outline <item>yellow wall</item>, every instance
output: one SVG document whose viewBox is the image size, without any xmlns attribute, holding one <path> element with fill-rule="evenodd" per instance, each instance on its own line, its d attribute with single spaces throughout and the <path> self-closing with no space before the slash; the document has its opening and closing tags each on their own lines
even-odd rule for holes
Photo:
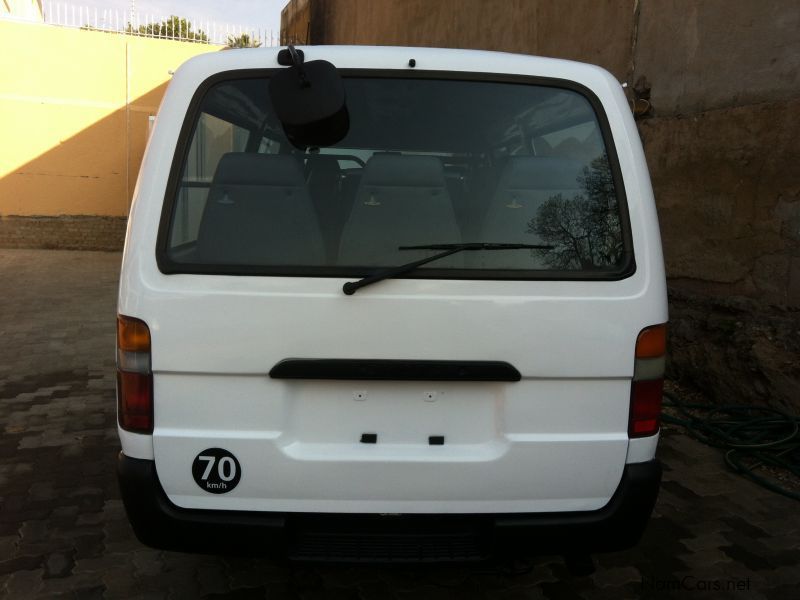
<svg viewBox="0 0 800 600">
<path fill-rule="evenodd" d="M 171 71 L 193 55 L 218 50 L 219 46 L 142 38 L 29 23 L 0 20 L 0 138 L 0 215 L 126 215 L 147 138 L 149 115 L 155 114 Z"/>
</svg>

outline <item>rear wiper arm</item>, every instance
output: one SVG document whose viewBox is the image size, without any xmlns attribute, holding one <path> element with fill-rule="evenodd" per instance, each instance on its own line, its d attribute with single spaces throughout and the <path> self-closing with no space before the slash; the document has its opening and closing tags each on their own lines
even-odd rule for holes
<svg viewBox="0 0 800 600">
<path fill-rule="evenodd" d="M 549 245 L 506 243 L 482 243 L 460 243 L 419 245 L 398 247 L 399 250 L 413 250 L 426 249 L 442 251 L 431 256 L 415 261 L 401 265 L 378 270 L 374 273 L 354 282 L 348 282 L 343 285 L 343 292 L 347 295 L 352 295 L 360 288 L 373 283 L 412 271 L 418 267 L 428 263 L 462 251 L 531 249 L 542 250 L 551 250 L 555 247 Z"/>
</svg>

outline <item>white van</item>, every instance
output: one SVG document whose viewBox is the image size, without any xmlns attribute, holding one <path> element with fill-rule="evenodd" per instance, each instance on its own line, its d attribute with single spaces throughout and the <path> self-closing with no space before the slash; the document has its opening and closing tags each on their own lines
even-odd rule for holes
<svg viewBox="0 0 800 600">
<path fill-rule="evenodd" d="M 655 204 L 639 137 L 620 83 L 599 67 L 553 59 L 480 51 L 319 46 L 280 51 L 274 48 L 224 51 L 192 58 L 175 73 L 164 97 L 142 165 L 128 226 L 118 306 L 119 481 L 128 516 L 140 541 L 158 548 L 212 552 L 276 552 L 311 560 L 471 560 L 505 551 L 580 553 L 623 549 L 636 543 L 650 517 L 662 473 L 656 460 L 667 316 L 665 276 Z"/>
</svg>

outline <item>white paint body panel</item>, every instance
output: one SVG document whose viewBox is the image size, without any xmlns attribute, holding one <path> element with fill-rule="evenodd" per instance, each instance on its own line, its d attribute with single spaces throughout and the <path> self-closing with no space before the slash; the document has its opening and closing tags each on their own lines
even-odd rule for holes
<svg viewBox="0 0 800 600">
<path fill-rule="evenodd" d="M 274 511 L 400 513 L 519 512 L 592 510 L 606 505 L 617 486 L 626 462 L 645 462 L 654 456 L 657 436 L 631 442 L 626 435 L 635 340 L 641 328 L 667 321 L 665 278 L 655 204 L 637 131 L 619 83 L 601 68 L 565 61 L 499 53 L 428 49 L 308 47 L 305 60 L 325 59 L 342 68 L 406 69 L 409 58 L 416 58 L 417 69 L 539 76 L 574 81 L 592 90 L 605 108 L 625 185 L 637 269 L 622 281 L 502 281 L 391 279 L 365 288 L 353 296 L 343 295 L 341 278 L 163 275 L 155 262 L 156 238 L 169 170 L 192 93 L 205 79 L 221 71 L 277 67 L 275 49 L 220 52 L 191 59 L 176 72 L 165 96 L 144 159 L 129 222 L 119 297 L 119 313 L 143 319 L 150 326 L 155 387 L 155 429 L 152 437 L 119 432 L 124 453 L 134 458 L 155 459 L 161 484 L 175 505 L 191 508 Z M 324 381 L 272 380 L 266 374 L 278 361 L 290 357 L 509 361 L 523 378 L 515 383 Z M 230 450 L 242 464 L 242 482 L 228 494 L 206 494 L 192 480 L 191 463 L 200 451 L 214 446 Z M 380 444 L 358 444 L 361 432 L 378 432 Z M 446 435 L 445 446 L 428 446 L 427 435 Z"/>
</svg>

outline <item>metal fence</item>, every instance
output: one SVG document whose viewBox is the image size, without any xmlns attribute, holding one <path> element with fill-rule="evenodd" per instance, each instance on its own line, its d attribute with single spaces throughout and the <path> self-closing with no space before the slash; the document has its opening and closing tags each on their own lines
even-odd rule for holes
<svg viewBox="0 0 800 600">
<path fill-rule="evenodd" d="M 48 24 L 136 36 L 219 45 L 233 44 L 238 41 L 240 45 L 279 46 L 279 38 L 273 30 L 253 28 L 246 25 L 225 23 L 221 23 L 200 17 L 163 15 L 85 6 L 62 2 L 54 2 L 44 1 L 42 5 L 44 22 Z"/>
</svg>

